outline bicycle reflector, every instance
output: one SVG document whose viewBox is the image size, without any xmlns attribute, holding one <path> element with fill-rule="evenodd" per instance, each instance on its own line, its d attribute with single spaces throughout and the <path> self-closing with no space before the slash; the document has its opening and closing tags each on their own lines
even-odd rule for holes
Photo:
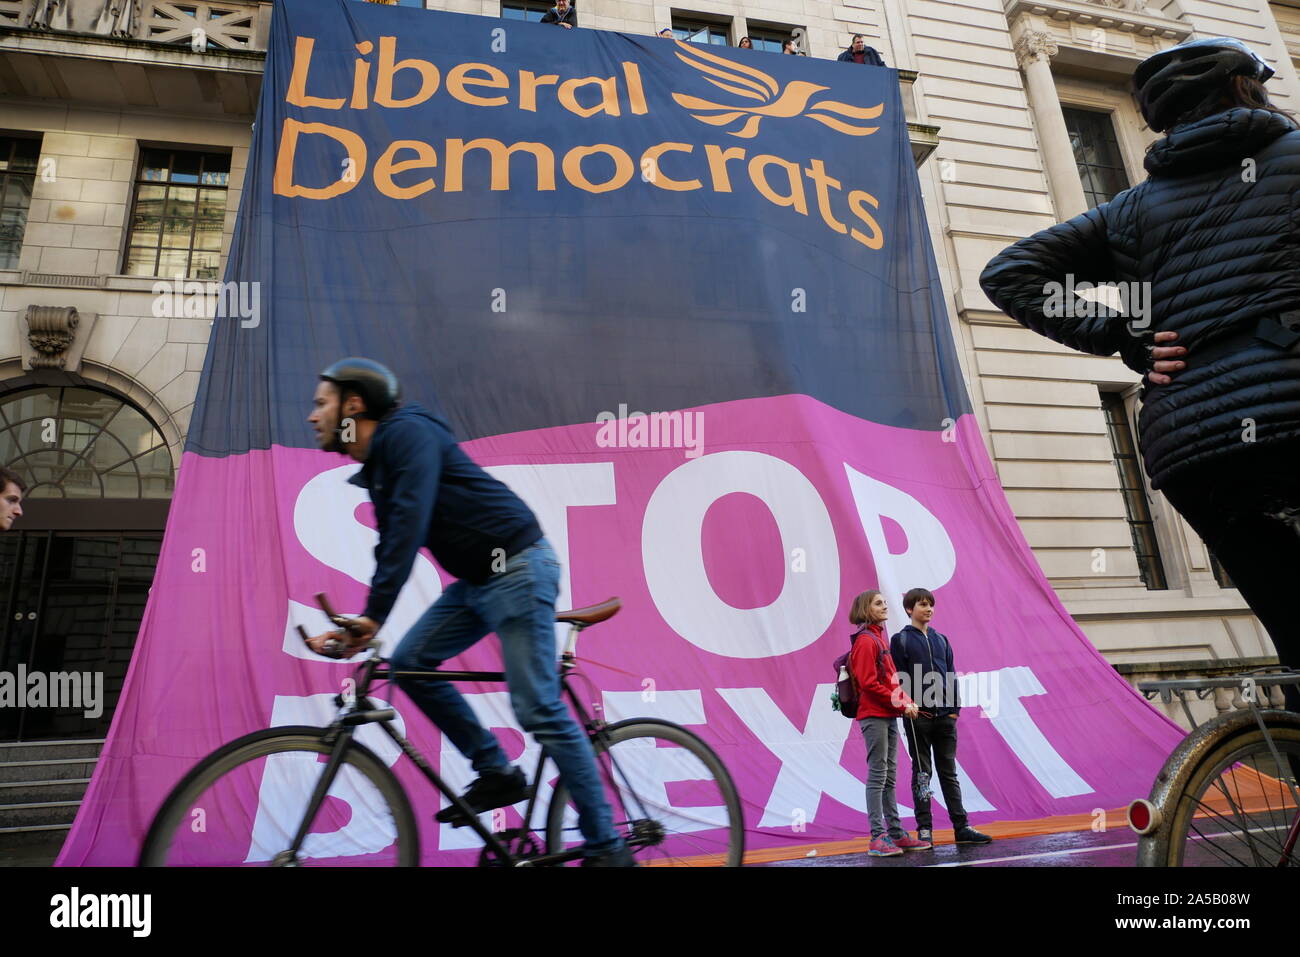
<svg viewBox="0 0 1300 957">
<path fill-rule="evenodd" d="M 1146 799 L 1137 799 L 1130 804 L 1127 810 L 1127 820 L 1130 827 L 1137 835 L 1145 836 L 1156 830 L 1161 824 L 1161 811 Z"/>
</svg>

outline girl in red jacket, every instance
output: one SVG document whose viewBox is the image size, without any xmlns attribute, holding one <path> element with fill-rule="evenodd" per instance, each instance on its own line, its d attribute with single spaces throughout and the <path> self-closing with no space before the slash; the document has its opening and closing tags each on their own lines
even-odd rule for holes
<svg viewBox="0 0 1300 957">
<path fill-rule="evenodd" d="M 911 718 L 917 716 L 918 708 L 898 683 L 883 623 L 887 617 L 887 605 L 881 591 L 869 590 L 858 595 L 850 608 L 849 621 L 860 628 L 852 637 L 849 669 L 858 687 L 858 710 L 856 715 L 866 743 L 868 768 L 866 793 L 872 836 L 869 852 L 870 856 L 897 856 L 908 850 L 928 849 L 931 844 L 911 838 L 902 828 L 895 800 L 896 761 L 898 738 L 896 718 L 900 716 Z"/>
</svg>

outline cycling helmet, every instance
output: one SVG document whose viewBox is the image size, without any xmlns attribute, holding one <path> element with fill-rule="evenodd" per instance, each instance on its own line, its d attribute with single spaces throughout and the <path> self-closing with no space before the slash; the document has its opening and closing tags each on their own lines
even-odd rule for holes
<svg viewBox="0 0 1300 957">
<path fill-rule="evenodd" d="M 1145 120 L 1153 131 L 1163 131 L 1175 124 L 1176 120 L 1225 87 L 1232 76 L 1243 75 L 1264 82 L 1275 73 L 1264 60 L 1244 43 L 1232 38 L 1217 37 L 1190 41 L 1154 54 L 1140 64 L 1133 77 L 1133 89 Z"/>
<path fill-rule="evenodd" d="M 359 357 L 349 357 L 335 362 L 320 373 L 319 379 L 334 383 L 342 391 L 351 391 L 361 396 L 366 405 L 366 417 L 378 420 L 397 407 L 400 401 L 400 387 L 397 377 L 385 366 L 372 360 Z"/>
</svg>

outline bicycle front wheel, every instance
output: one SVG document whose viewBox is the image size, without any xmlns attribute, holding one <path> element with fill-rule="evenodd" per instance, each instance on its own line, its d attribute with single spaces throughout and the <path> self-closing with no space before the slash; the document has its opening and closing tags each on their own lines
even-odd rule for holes
<svg viewBox="0 0 1300 957">
<path fill-rule="evenodd" d="M 419 866 L 418 830 L 410 802 L 395 775 L 374 752 L 352 739 L 334 778 L 312 813 L 307 813 L 335 745 L 324 742 L 325 728 L 303 726 L 271 728 L 236 739 L 202 760 L 178 783 L 160 807 L 142 847 L 140 866 Z M 296 851 L 292 847 L 301 829 L 306 832 Z"/>
<path fill-rule="evenodd" d="M 744 849 L 743 819 L 739 795 L 722 760 L 701 738 L 676 724 L 650 719 L 632 719 L 609 726 L 592 741 L 615 828 L 641 865 L 741 866 Z M 562 779 L 557 784 L 547 815 L 547 852 L 558 853 L 582 843 L 569 793 Z"/>
<path fill-rule="evenodd" d="M 1300 716 L 1279 712 L 1264 713 L 1271 743 L 1253 721 L 1206 750 L 1203 757 L 1186 773 L 1185 784 L 1169 794 L 1160 811 L 1168 823 L 1167 844 L 1156 854 L 1156 863 L 1168 866 L 1239 866 L 1300 867 L 1300 848 L 1296 839 L 1300 810 L 1295 799 L 1300 790 Z"/>
</svg>

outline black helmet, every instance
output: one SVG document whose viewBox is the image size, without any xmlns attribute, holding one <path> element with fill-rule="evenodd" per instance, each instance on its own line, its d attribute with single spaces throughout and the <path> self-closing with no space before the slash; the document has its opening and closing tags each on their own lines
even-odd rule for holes
<svg viewBox="0 0 1300 957">
<path fill-rule="evenodd" d="M 1243 75 L 1264 83 L 1274 72 L 1267 63 L 1244 43 L 1233 38 L 1215 37 L 1186 42 L 1151 55 L 1139 65 L 1133 77 L 1133 89 L 1145 120 L 1153 131 L 1163 131 L 1174 125 L 1178 118 L 1193 109 L 1227 85 L 1232 76 Z"/>
<path fill-rule="evenodd" d="M 335 362 L 320 373 L 319 379 L 332 382 L 342 391 L 346 389 L 357 393 L 365 401 L 367 417 L 378 420 L 394 409 L 400 402 L 400 385 L 395 375 L 385 366 L 372 360 L 359 357 L 349 357 Z"/>
</svg>

